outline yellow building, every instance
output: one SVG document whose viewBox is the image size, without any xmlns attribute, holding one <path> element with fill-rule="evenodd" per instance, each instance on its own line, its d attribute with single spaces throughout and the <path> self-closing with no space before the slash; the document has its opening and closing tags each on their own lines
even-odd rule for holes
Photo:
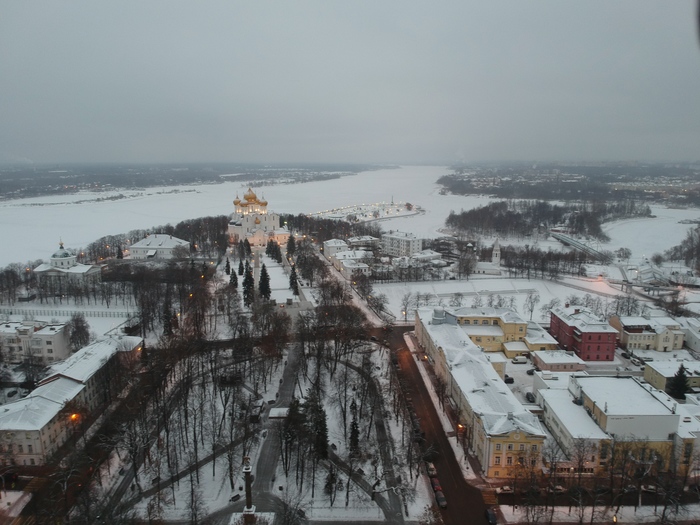
<svg viewBox="0 0 700 525">
<path fill-rule="evenodd" d="M 464 329 L 441 308 L 423 308 L 416 311 L 416 336 L 419 343 L 432 361 L 437 376 L 445 382 L 447 393 L 457 408 L 459 419 L 457 431 L 459 437 L 477 459 L 487 477 L 510 478 L 523 467 L 539 469 L 545 433 L 537 417 L 526 410 L 502 380 L 503 366 L 505 361 L 502 355 L 485 352 L 469 339 Z M 501 321 L 501 317 L 491 318 Z"/>
<path fill-rule="evenodd" d="M 666 391 L 668 383 L 676 374 L 681 366 L 685 368 L 689 386 L 692 388 L 700 388 L 700 362 L 687 360 L 674 360 L 670 361 L 651 361 L 645 362 L 644 379 L 655 388 L 662 391 Z"/>
</svg>

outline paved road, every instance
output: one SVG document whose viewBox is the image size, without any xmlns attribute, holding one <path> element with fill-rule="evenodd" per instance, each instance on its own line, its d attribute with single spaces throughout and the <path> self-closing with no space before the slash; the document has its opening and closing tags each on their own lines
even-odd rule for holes
<svg viewBox="0 0 700 525">
<path fill-rule="evenodd" d="M 409 350 L 402 343 L 402 349 L 396 353 L 401 369 L 398 373 L 400 378 L 404 380 L 411 395 L 417 416 L 420 420 L 421 429 L 425 432 L 425 439 L 428 444 L 434 444 L 435 448 L 439 451 L 439 455 L 434 462 L 442 488 L 448 503 L 448 508 L 441 511 L 446 525 L 454 525 L 468 523 L 483 523 L 486 506 L 480 490 L 468 484 L 464 478 L 460 465 L 455 457 L 432 401 L 430 395 L 419 371 L 418 366 Z"/>
</svg>

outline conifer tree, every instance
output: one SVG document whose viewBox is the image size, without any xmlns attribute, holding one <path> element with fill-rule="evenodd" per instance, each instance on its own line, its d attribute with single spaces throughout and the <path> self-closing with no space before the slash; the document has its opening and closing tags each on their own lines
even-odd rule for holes
<svg viewBox="0 0 700 525">
<path fill-rule="evenodd" d="M 123 259 L 123 253 L 120 245 L 119 247 L 118 245 L 116 258 L 119 259 Z"/>
<path fill-rule="evenodd" d="M 263 263 L 261 268 L 259 280 L 259 293 L 262 298 L 269 300 L 271 296 L 270 279 L 269 275 L 266 268 L 265 264 Z"/>
<path fill-rule="evenodd" d="M 230 275 L 230 281 L 229 283 L 235 291 L 238 287 L 238 279 L 236 273 L 237 272 L 231 272 Z"/>
<path fill-rule="evenodd" d="M 357 420 L 356 413 L 354 410 L 353 412 L 350 430 L 350 442 L 349 446 L 351 455 L 355 456 L 359 455 L 360 450 L 359 435 L 359 426 Z"/>
<path fill-rule="evenodd" d="M 669 395 L 676 399 L 685 399 L 685 395 L 690 389 L 687 373 L 687 371 L 683 365 L 680 365 L 679 368 L 674 377 L 669 380 L 667 388 Z"/>
<path fill-rule="evenodd" d="M 238 273 L 239 275 L 243 276 L 244 274 L 244 267 L 242 258 L 239 262 Z"/>
<path fill-rule="evenodd" d="M 295 254 L 296 246 L 295 240 L 293 235 L 290 235 L 287 244 L 287 254 L 290 258 L 291 257 Z"/>
<path fill-rule="evenodd" d="M 252 248 L 248 239 L 245 239 L 243 245 L 244 243 L 245 255 L 247 256 L 251 256 L 252 254 Z"/>
<path fill-rule="evenodd" d="M 253 304 L 255 296 L 254 283 L 254 278 L 252 272 L 248 266 L 248 269 L 245 273 L 243 281 L 243 300 L 244 306 L 248 307 Z"/>
<path fill-rule="evenodd" d="M 290 285 L 289 287 L 292 291 L 294 296 L 298 296 L 299 294 L 298 280 L 295 267 L 293 265 L 290 275 Z"/>
<path fill-rule="evenodd" d="M 231 273 L 231 268 L 229 258 L 228 260 L 228 256 L 226 259 L 225 271 L 226 275 L 230 275 Z"/>
</svg>

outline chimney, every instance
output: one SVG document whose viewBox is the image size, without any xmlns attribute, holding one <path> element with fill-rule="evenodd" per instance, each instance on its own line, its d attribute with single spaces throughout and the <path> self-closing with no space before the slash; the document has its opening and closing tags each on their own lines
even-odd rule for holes
<svg viewBox="0 0 700 525">
<path fill-rule="evenodd" d="M 578 308 L 577 307 L 574 311 L 574 314 L 576 314 L 580 313 L 580 309 Z"/>
<path fill-rule="evenodd" d="M 565 304 L 565 308 L 569 309 L 568 308 L 570 307 L 570 303 L 566 302 Z"/>
</svg>

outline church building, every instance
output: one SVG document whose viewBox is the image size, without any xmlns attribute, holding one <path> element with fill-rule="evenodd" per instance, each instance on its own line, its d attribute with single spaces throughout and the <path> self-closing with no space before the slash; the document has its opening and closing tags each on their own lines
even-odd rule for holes
<svg viewBox="0 0 700 525">
<path fill-rule="evenodd" d="M 233 202 L 235 210 L 230 219 L 228 228 L 229 240 L 233 245 L 247 238 L 251 246 L 265 246 L 270 239 L 280 244 L 286 243 L 289 237 L 289 233 L 286 227 L 280 226 L 280 219 L 278 214 L 268 212 L 268 202 L 262 198 L 258 198 L 250 187 L 241 200 L 238 196 Z"/>
<path fill-rule="evenodd" d="M 96 265 L 85 265 L 77 262 L 77 256 L 65 249 L 61 241 L 58 249 L 51 257 L 49 263 L 43 263 L 33 269 L 37 279 L 39 292 L 41 297 L 57 296 L 66 294 L 70 288 L 74 290 L 76 286 L 86 289 L 92 285 L 101 281 L 101 267 Z"/>
</svg>

